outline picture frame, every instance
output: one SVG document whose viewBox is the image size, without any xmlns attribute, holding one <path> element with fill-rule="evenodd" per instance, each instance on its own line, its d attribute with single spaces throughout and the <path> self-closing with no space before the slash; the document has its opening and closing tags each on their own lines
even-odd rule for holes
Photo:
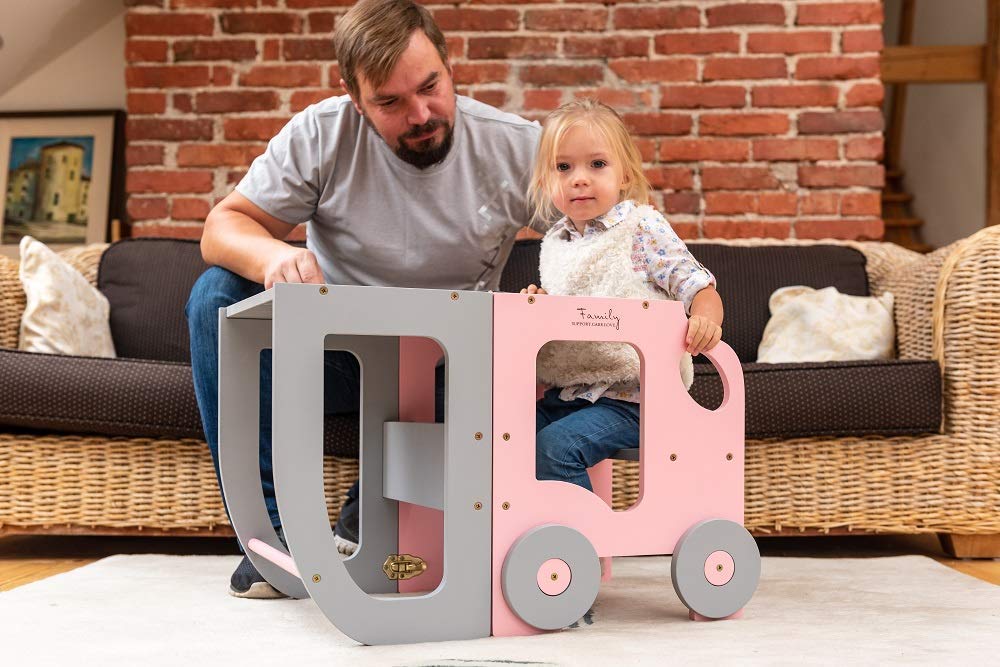
<svg viewBox="0 0 1000 667">
<path fill-rule="evenodd" d="M 13 257 L 18 256 L 18 244 L 23 236 L 30 235 L 56 250 L 72 246 L 108 241 L 113 221 L 122 219 L 125 205 L 125 112 L 121 110 L 95 110 L 19 112 L 0 112 L 0 196 L 4 197 L 0 211 L 0 254 Z"/>
</svg>

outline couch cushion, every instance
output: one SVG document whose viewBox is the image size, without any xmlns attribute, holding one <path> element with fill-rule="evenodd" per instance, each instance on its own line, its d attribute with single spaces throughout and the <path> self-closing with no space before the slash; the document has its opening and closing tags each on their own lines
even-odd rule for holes
<svg viewBox="0 0 1000 667">
<path fill-rule="evenodd" d="M 102 257 L 98 275 L 98 287 L 111 304 L 110 325 L 118 357 L 184 362 L 190 362 L 189 337 L 184 307 L 196 279 L 209 267 L 202 261 L 199 242 L 191 240 L 142 238 L 125 240 L 111 245 Z"/>
<path fill-rule="evenodd" d="M 746 394 L 746 437 L 751 438 L 828 436 L 832 437 L 874 435 L 888 436 L 936 433 L 941 423 L 941 384 L 939 366 L 935 361 L 910 360 L 862 361 L 773 364 L 743 364 Z M 690 390 L 694 399 L 704 407 L 713 408 L 719 406 L 723 395 L 720 377 L 711 364 L 695 365 L 695 380 Z"/>
<path fill-rule="evenodd" d="M 770 316 L 768 301 L 775 289 L 790 285 L 803 285 L 819 289 L 830 286 L 845 294 L 863 296 L 869 295 L 865 256 L 853 248 L 831 245 L 795 246 L 730 246 L 707 243 L 691 243 L 689 248 L 693 255 L 716 275 L 725 310 L 723 338 L 736 352 L 742 362 L 753 362 L 766 324 Z M 538 264 L 540 241 L 531 240 L 516 242 L 500 281 L 500 291 L 516 292 L 530 284 L 539 282 Z M 696 362 L 708 361 L 703 357 L 697 357 Z"/>
</svg>

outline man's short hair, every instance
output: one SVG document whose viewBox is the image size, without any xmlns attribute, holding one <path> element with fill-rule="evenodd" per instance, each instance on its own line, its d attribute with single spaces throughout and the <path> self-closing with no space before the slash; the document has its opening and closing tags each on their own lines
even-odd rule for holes
<svg viewBox="0 0 1000 667">
<path fill-rule="evenodd" d="M 393 69 L 408 45 L 412 33 L 418 29 L 423 31 L 437 50 L 443 63 L 447 63 L 447 53 L 446 40 L 427 9 L 410 0 L 361 0 L 337 21 L 333 39 L 342 78 L 349 92 L 356 98 L 360 99 L 358 76 L 363 75 L 374 90 L 387 82 Z"/>
</svg>

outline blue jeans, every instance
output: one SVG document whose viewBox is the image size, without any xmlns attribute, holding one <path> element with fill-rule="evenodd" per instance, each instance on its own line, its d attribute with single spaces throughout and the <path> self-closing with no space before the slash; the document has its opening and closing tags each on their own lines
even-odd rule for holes
<svg viewBox="0 0 1000 667">
<path fill-rule="evenodd" d="M 594 403 L 581 398 L 571 401 L 563 401 L 559 398 L 560 388 L 548 389 L 536 405 L 536 475 L 538 480 L 557 480 L 570 482 L 592 491 L 587 469 L 615 454 L 619 449 L 639 447 L 640 405 L 635 403 L 601 397 Z"/>
</svg>

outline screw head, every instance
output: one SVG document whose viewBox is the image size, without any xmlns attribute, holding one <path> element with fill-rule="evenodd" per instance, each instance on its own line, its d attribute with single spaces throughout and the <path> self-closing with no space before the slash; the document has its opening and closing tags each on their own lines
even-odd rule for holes
<svg viewBox="0 0 1000 667">
<path fill-rule="evenodd" d="M 649 302 L 647 301 L 643 301 L 642 304 L 643 309 L 648 309 L 649 307 Z"/>
<path fill-rule="evenodd" d="M 503 502 L 501 507 L 502 507 L 503 510 L 508 510 L 510 507 L 510 503 L 508 502 Z"/>
<path fill-rule="evenodd" d="M 550 579 L 553 581 L 557 581 L 558 579 L 558 574 L 554 572 L 552 574 L 551 572 Z"/>
<path fill-rule="evenodd" d="M 325 286 L 321 286 L 319 289 L 319 293 L 322 295 L 326 295 L 328 292 L 328 288 Z"/>
<path fill-rule="evenodd" d="M 319 583 L 321 580 L 321 576 L 318 574 L 314 574 L 312 577 L 312 581 L 315 583 Z"/>
<path fill-rule="evenodd" d="M 716 567 L 716 569 L 718 572 L 722 572 L 723 570 L 723 566 L 722 564 L 718 564 Z"/>
<path fill-rule="evenodd" d="M 482 503 L 477 501 L 478 502 L 475 502 L 473 506 L 476 511 L 477 509 L 477 511 L 482 509 Z"/>
<path fill-rule="evenodd" d="M 673 452 L 670 456 L 670 460 L 672 461 L 676 461 L 677 459 L 677 455 L 674 453 Z"/>
<path fill-rule="evenodd" d="M 730 461 L 734 458 L 732 453 L 727 453 L 726 458 L 726 459 Z"/>
<path fill-rule="evenodd" d="M 450 298 L 454 301 L 459 299 L 459 294 L 456 292 L 451 292 Z"/>
<path fill-rule="evenodd" d="M 509 441 L 511 436 L 510 435 L 509 433 L 504 433 L 502 437 L 504 441 Z"/>
<path fill-rule="evenodd" d="M 533 296 L 529 296 L 527 300 L 529 304 L 531 304 L 535 303 L 535 297 Z"/>
<path fill-rule="evenodd" d="M 474 435 L 474 439 L 478 441 L 478 440 L 482 440 L 483 436 L 482 432 L 476 432 Z"/>
</svg>

